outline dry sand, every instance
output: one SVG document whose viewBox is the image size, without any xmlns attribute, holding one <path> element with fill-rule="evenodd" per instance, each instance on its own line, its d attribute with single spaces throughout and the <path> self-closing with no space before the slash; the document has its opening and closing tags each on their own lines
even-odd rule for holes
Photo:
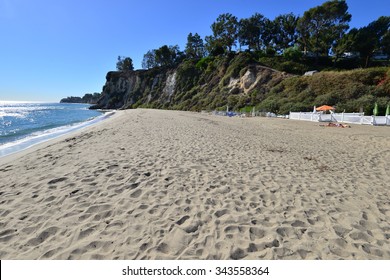
<svg viewBox="0 0 390 280">
<path fill-rule="evenodd" d="M 390 128 L 353 125 L 349 128 L 320 127 L 318 123 L 262 118 L 231 118 L 184 112 L 149 110 L 130 110 L 117 113 L 114 117 L 93 127 L 10 158 L 0 159 L 0 259 L 390 259 Z"/>
</svg>

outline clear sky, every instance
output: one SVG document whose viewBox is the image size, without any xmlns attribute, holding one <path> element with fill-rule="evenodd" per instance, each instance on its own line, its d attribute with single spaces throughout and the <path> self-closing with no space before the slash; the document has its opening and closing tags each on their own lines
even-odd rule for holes
<svg viewBox="0 0 390 280">
<path fill-rule="evenodd" d="M 148 50 L 159 48 L 163 45 L 179 45 L 181 50 L 184 50 L 188 33 L 198 33 L 203 38 L 211 33 L 210 26 L 221 13 L 231 13 L 239 18 L 246 18 L 258 12 L 271 19 L 279 15 L 292 12 L 296 15 L 301 15 L 310 8 L 322 4 L 326 0 L 198 0 L 194 1 L 176 0 L 145 0 L 141 1 L 131 0 L 0 0 L 0 100 L 47 101 L 57 101 L 66 96 L 81 96 L 88 92 L 101 92 L 107 71 L 115 70 L 118 55 L 131 57 L 136 69 L 140 69 L 143 56 Z M 362 27 L 382 16 L 390 16 L 390 0 L 348 0 L 349 11 L 352 15 L 351 27 Z"/>
</svg>

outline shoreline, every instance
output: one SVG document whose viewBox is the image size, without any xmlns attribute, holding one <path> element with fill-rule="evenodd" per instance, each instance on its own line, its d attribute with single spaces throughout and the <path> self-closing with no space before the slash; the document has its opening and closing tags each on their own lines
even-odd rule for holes
<svg viewBox="0 0 390 280">
<path fill-rule="evenodd" d="M 13 142 L 6 143 L 0 146 L 0 163 L 3 158 L 25 151 L 32 148 L 37 145 L 43 144 L 47 142 L 72 133 L 77 132 L 81 130 L 89 127 L 103 121 L 108 118 L 115 114 L 115 111 L 105 111 L 101 115 L 89 120 L 83 122 L 65 126 L 59 127 L 41 132 L 41 134 L 33 136 L 31 135 Z"/>
<path fill-rule="evenodd" d="M 316 123 L 270 118 L 230 118 L 189 112 L 136 109 L 117 112 L 114 116 L 85 129 L 57 138 L 11 157 L 5 162 L 0 158 L 0 221 L 2 228 L 0 235 L 0 259 L 7 259 L 184 259 L 303 259 L 307 260 L 322 259 L 390 259 L 390 205 L 389 175 L 387 168 L 390 152 L 389 148 L 390 130 L 382 127 L 356 126 L 346 129 L 320 126 Z"/>
</svg>

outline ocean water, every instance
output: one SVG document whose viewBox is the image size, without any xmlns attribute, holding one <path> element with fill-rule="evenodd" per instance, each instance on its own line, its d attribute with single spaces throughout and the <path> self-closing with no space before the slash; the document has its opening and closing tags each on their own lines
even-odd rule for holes
<svg viewBox="0 0 390 280">
<path fill-rule="evenodd" d="M 89 104 L 44 103 L 12 102 L 4 101 L 0 101 L 0 157 L 25 149 L 31 146 L 84 127 L 100 120 L 108 115 L 94 110 L 88 110 Z"/>
</svg>

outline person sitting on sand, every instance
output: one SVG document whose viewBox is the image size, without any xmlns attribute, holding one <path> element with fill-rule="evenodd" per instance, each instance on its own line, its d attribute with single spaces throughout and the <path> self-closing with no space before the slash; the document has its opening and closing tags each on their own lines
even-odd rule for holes
<svg viewBox="0 0 390 280">
<path fill-rule="evenodd" d="M 321 126 L 334 127 L 349 128 L 352 126 L 344 124 L 338 123 L 334 123 L 330 122 L 325 125 L 319 125 Z"/>
</svg>

